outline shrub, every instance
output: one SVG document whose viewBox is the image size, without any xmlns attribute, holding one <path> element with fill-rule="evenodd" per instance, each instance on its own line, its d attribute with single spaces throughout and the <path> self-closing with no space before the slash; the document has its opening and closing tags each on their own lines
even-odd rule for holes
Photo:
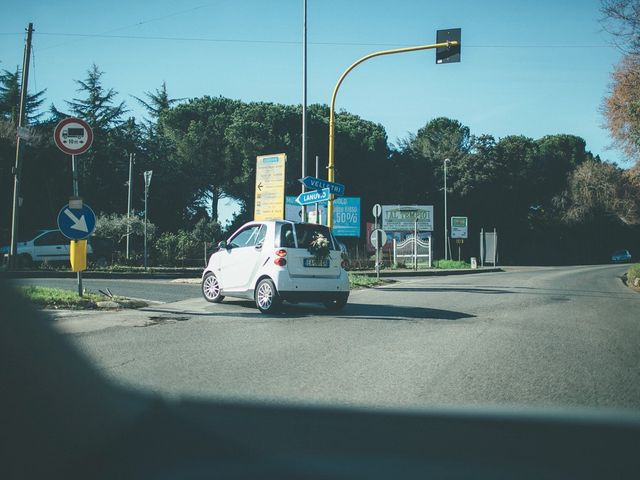
<svg viewBox="0 0 640 480">
<path fill-rule="evenodd" d="M 190 233 L 180 229 L 177 233 L 169 232 L 163 233 L 154 243 L 154 247 L 157 254 L 158 263 L 161 265 L 170 266 L 180 265 L 184 266 L 187 261 L 201 258 L 202 242 L 198 242 Z"/>
<path fill-rule="evenodd" d="M 639 287 L 640 281 L 640 264 L 635 264 L 630 267 L 627 272 L 627 283 L 635 287 Z"/>
</svg>

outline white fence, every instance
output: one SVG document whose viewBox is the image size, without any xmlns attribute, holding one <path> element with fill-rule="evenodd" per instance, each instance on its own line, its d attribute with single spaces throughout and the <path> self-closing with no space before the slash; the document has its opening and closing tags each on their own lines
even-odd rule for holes
<svg viewBox="0 0 640 480">
<path fill-rule="evenodd" d="M 412 235 L 400 242 L 393 240 L 393 256 L 394 266 L 397 266 L 399 262 L 403 263 L 412 268 L 417 269 L 419 264 L 427 265 L 428 269 L 432 267 L 432 249 L 430 237 L 424 240 L 417 238 Z"/>
</svg>

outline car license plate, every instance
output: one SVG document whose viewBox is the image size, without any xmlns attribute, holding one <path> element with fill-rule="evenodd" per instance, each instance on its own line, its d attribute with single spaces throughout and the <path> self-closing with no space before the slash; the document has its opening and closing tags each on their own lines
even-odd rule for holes
<svg viewBox="0 0 640 480">
<path fill-rule="evenodd" d="M 305 258 L 304 257 L 303 262 L 304 267 L 312 267 L 327 268 L 331 265 L 329 259 L 319 260 L 315 258 Z"/>
</svg>

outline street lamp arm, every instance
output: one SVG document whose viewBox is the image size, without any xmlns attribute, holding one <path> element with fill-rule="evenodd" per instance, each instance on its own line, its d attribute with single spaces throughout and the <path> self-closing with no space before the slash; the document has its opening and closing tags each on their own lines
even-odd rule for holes
<svg viewBox="0 0 640 480">
<path fill-rule="evenodd" d="M 335 119 L 335 103 L 338 91 L 346 76 L 356 67 L 362 63 L 372 58 L 380 56 L 439 48 L 446 48 L 459 45 L 459 41 L 448 41 L 434 44 L 400 48 L 374 52 L 363 57 L 353 63 L 343 72 L 335 86 L 332 95 L 330 105 L 329 132 L 329 147 L 328 172 L 328 182 L 335 182 L 334 167 L 334 141 Z M 333 226 L 333 204 L 332 195 L 328 203 L 327 219 L 327 223 L 330 228 Z"/>
</svg>

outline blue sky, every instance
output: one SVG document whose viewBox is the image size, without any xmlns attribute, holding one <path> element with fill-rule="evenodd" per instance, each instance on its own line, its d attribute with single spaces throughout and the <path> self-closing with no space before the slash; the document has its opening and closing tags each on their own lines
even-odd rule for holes
<svg viewBox="0 0 640 480">
<path fill-rule="evenodd" d="M 598 109 L 607 91 L 611 70 L 621 57 L 599 25 L 599 0 L 541 0 L 537 1 L 461 0 L 453 2 L 422 0 L 308 0 L 308 103 L 328 103 L 335 83 L 344 69 L 361 56 L 382 49 L 433 43 L 437 29 L 462 27 L 462 63 L 436 66 L 433 51 L 402 54 L 374 59 L 356 68 L 343 84 L 336 106 L 383 125 L 392 144 L 416 131 L 433 117 L 448 116 L 468 125 L 474 135 L 491 134 L 497 138 L 516 133 L 536 138 L 549 134 L 568 133 L 584 137 L 591 152 L 626 167 L 620 152 L 608 148 L 611 142 Z M 22 63 L 25 26 L 34 22 L 34 61 L 30 81 L 31 89 L 47 89 L 47 99 L 63 109 L 65 100 L 76 96 L 74 79 L 82 79 L 93 62 L 104 72 L 104 85 L 118 91 L 137 117 L 143 113 L 131 95 L 140 96 L 159 87 L 164 79 L 172 97 L 190 98 L 205 95 L 220 95 L 236 99 L 299 104 L 302 98 L 302 0 L 248 0 L 120 1 L 61 1 L 5 0 L 0 25 L 0 68 L 11 70 Z M 323 157 L 327 152 L 308 152 Z"/>
</svg>

